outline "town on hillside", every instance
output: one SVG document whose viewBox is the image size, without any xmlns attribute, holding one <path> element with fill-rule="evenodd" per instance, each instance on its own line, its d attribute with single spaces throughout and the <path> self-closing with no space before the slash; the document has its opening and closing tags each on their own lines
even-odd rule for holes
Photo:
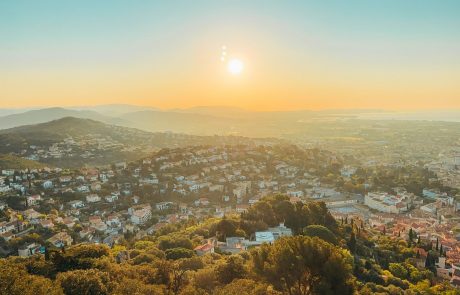
<svg viewBox="0 0 460 295">
<path fill-rule="evenodd" d="M 358 165 L 335 153 L 323 150 L 303 148 L 293 145 L 242 145 L 195 146 L 159 150 L 148 157 L 132 162 L 119 162 L 96 168 L 64 169 L 60 168 L 14 169 L 2 169 L 0 179 L 0 254 L 4 256 L 17 255 L 25 257 L 42 253 L 52 248 L 62 248 L 81 243 L 104 244 L 113 248 L 121 239 L 141 239 L 146 236 L 153 235 L 169 225 L 193 220 L 198 223 L 206 219 L 245 214 L 249 208 L 265 197 L 279 194 L 287 196 L 292 204 L 322 201 L 337 221 L 354 220 L 366 228 L 395 239 L 412 235 L 418 242 L 430 243 L 443 248 L 436 264 L 437 275 L 455 285 L 460 285 L 460 201 L 457 188 L 447 187 L 432 169 L 433 165 L 419 166 L 415 165 L 385 164 L 374 166 Z M 257 231 L 249 236 L 226 236 L 223 242 L 216 239 L 204 239 L 194 250 L 197 256 L 215 252 L 238 253 L 265 243 L 272 243 L 280 237 L 293 235 L 293 231 L 282 222 L 276 226 Z M 456 156 L 442 167 L 457 174 L 460 158 Z M 420 260 L 419 267 L 424 268 L 428 253 L 420 248 L 417 253 Z"/>
</svg>

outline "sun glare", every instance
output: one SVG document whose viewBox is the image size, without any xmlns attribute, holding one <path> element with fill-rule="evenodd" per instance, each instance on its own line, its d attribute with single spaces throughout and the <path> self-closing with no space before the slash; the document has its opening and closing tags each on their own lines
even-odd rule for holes
<svg viewBox="0 0 460 295">
<path fill-rule="evenodd" d="M 228 70 L 231 74 L 236 75 L 240 74 L 243 70 L 244 69 L 244 65 L 242 61 L 238 59 L 231 59 L 228 63 Z"/>
</svg>

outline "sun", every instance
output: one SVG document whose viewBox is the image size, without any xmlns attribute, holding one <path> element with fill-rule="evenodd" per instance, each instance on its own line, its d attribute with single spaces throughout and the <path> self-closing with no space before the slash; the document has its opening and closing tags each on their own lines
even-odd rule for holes
<svg viewBox="0 0 460 295">
<path fill-rule="evenodd" d="M 234 58 L 234 59 L 229 60 L 227 67 L 228 70 L 231 74 L 236 75 L 240 74 L 243 70 L 244 69 L 244 65 L 242 61 Z"/>
</svg>

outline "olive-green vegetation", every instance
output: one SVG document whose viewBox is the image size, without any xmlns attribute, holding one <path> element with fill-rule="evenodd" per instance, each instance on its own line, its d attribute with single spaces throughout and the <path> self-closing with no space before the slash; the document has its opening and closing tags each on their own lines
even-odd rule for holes
<svg viewBox="0 0 460 295">
<path fill-rule="evenodd" d="M 28 169 L 43 168 L 45 165 L 38 162 L 26 159 L 16 156 L 9 154 L 0 154 L 0 169 Z"/>
<path fill-rule="evenodd" d="M 440 251 L 418 241 L 414 236 L 391 238 L 363 227 L 361 221 L 348 219 L 336 222 L 327 209 L 324 203 L 318 202 L 290 204 L 288 197 L 279 195 L 264 198 L 240 216 L 227 216 L 223 219 L 211 218 L 198 222 L 192 219 L 164 227 L 153 235 L 137 240 L 128 237 L 110 249 L 106 245 L 81 244 L 61 249 L 48 249 L 45 254 L 27 258 L 11 257 L 0 260 L 0 294 L 179 294 L 183 295 L 228 294 L 272 295 L 351 294 L 460 294 L 457 290 L 436 278 L 430 267 Z M 208 238 L 216 237 L 222 241 L 231 236 L 251 237 L 255 232 L 276 225 L 281 222 L 293 229 L 294 236 L 280 238 L 272 244 L 265 244 L 234 255 L 217 252 L 198 257 L 192 249 Z M 415 262 L 418 256 L 414 246 L 427 249 L 431 256 L 428 268 L 418 269 Z"/>
</svg>

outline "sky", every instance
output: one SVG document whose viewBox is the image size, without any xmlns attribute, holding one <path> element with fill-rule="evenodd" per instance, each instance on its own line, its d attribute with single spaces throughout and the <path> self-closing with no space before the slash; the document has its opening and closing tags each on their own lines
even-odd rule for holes
<svg viewBox="0 0 460 295">
<path fill-rule="evenodd" d="M 411 109 L 460 109 L 460 1 L 435 0 L 379 1 L 306 1 L 272 0 L 248 1 L 217 1 L 91 0 L 68 1 L 58 0 L 0 1 L 0 108 L 90 105 L 124 103 L 169 108 L 183 108 L 195 106 L 233 106 L 253 110 L 337 109 L 346 108 Z M 228 72 L 227 61 L 238 58 L 244 66 L 240 74 Z M 224 62 L 220 60 L 224 45 L 227 56 Z"/>
</svg>

